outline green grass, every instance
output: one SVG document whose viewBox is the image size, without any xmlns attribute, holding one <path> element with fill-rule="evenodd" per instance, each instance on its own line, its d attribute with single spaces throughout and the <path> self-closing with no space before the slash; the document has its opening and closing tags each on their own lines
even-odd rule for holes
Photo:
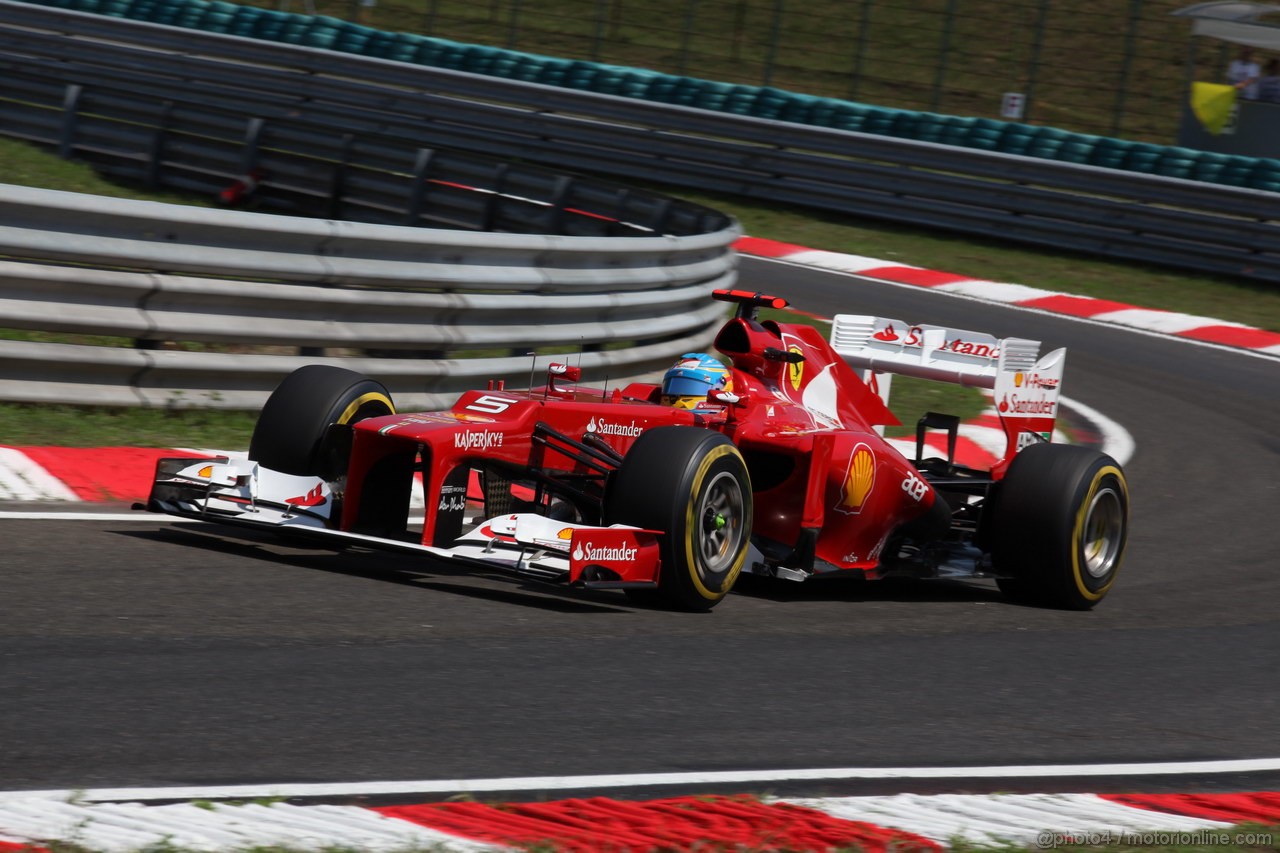
<svg viewBox="0 0 1280 853">
<path fill-rule="evenodd" d="M 257 412 L 188 409 L 174 410 L 136 409 L 40 404 L 0 403 L 0 434 L 7 445 L 55 445 L 73 447 L 116 446 L 164 447 L 204 447 L 230 450 L 247 448 L 256 418 Z"/>
<path fill-rule="evenodd" d="M 205 196 L 146 189 L 112 180 L 96 173 L 90 166 L 80 161 L 62 159 L 31 144 L 15 139 L 0 137 L 0 163 L 4 164 L 5 169 L 0 182 L 15 185 L 83 193 L 120 198 L 127 198 L 210 207 L 214 206 L 213 201 Z"/>
</svg>

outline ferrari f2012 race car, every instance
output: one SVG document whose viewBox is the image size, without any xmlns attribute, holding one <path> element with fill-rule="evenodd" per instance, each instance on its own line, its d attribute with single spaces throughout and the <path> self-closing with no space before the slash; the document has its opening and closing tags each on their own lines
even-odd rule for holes
<svg viewBox="0 0 1280 853">
<path fill-rule="evenodd" d="M 1039 357 L 1039 342 L 865 316 L 837 315 L 829 342 L 813 327 L 758 318 L 760 307 L 785 308 L 785 299 L 742 291 L 717 291 L 714 297 L 737 305 L 714 341 L 728 365 L 692 354 L 660 384 L 635 383 L 610 390 L 579 387 L 577 367 L 552 363 L 544 386 L 516 392 L 498 383 L 462 394 L 449 410 L 402 414 L 380 382 L 334 365 L 309 365 L 287 376 L 264 404 L 246 459 L 161 459 L 146 508 L 177 516 L 244 525 L 500 568 L 522 577 L 589 589 L 620 589 L 636 601 L 704 611 L 722 601 L 742 571 L 796 581 L 830 572 L 856 573 L 866 577 L 991 578 L 1015 601 L 1087 610 L 1108 594 L 1121 563 L 1127 535 L 1129 490 L 1118 462 L 1087 447 L 1052 443 L 1065 357 L 1063 349 Z M 915 459 L 908 459 L 882 437 L 882 426 L 898 424 L 885 402 L 891 373 L 992 388 L 1008 444 L 1002 459 L 988 471 L 956 464 L 957 417 L 929 412 L 918 424 Z M 947 457 L 926 457 L 927 433 L 946 433 Z M 410 518 L 414 489 L 422 494 L 423 516 Z"/>
</svg>

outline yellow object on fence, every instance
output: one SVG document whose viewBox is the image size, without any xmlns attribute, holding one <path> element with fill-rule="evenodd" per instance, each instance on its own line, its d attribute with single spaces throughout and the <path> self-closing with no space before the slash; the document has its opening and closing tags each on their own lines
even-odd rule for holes
<svg viewBox="0 0 1280 853">
<path fill-rule="evenodd" d="M 1209 132 L 1215 135 L 1220 134 L 1230 121 L 1236 105 L 1236 88 L 1230 85 L 1200 82 L 1193 82 L 1191 92 L 1191 107 L 1198 120 Z"/>
</svg>

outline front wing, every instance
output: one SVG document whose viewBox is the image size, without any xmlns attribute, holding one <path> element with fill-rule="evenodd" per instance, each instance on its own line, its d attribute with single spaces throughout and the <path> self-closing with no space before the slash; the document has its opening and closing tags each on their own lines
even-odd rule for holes
<svg viewBox="0 0 1280 853">
<path fill-rule="evenodd" d="M 253 461 L 221 457 L 216 459 L 160 458 L 146 510 L 178 517 L 285 532 L 332 543 L 427 554 L 436 558 L 478 565 L 533 579 L 595 589 L 657 587 L 660 565 L 658 531 L 620 525 L 604 527 L 558 521 L 532 513 L 517 513 L 486 519 L 474 517 L 467 531 L 449 547 L 422 545 L 421 537 L 397 539 L 334 529 L 332 519 L 340 518 L 331 484 L 318 478 L 294 476 L 263 468 Z"/>
</svg>

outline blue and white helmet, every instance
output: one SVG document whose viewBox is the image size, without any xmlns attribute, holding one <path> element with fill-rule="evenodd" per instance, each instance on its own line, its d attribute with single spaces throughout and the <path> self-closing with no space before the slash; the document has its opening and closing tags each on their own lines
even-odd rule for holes
<svg viewBox="0 0 1280 853">
<path fill-rule="evenodd" d="M 662 385 L 662 403 L 683 409 L 693 409 L 705 402 L 708 392 L 712 390 L 731 390 L 731 379 L 728 369 L 713 356 L 703 353 L 689 353 L 682 356 L 680 360 L 665 373 Z"/>
</svg>

